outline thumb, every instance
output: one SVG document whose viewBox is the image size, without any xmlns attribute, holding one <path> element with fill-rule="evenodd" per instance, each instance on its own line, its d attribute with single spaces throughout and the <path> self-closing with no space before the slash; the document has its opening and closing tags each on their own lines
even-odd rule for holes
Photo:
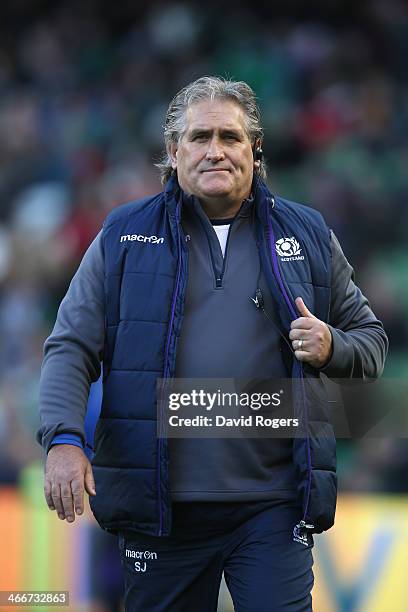
<svg viewBox="0 0 408 612">
<path fill-rule="evenodd" d="M 295 301 L 298 310 L 300 314 L 300 316 L 310 318 L 316 318 L 308 309 L 305 304 L 302 298 L 301 297 L 297 297 Z"/>
<path fill-rule="evenodd" d="M 91 465 L 92 464 L 88 463 L 85 474 L 85 488 L 88 494 L 93 496 L 96 495 L 96 492 L 94 479 Z"/>
</svg>

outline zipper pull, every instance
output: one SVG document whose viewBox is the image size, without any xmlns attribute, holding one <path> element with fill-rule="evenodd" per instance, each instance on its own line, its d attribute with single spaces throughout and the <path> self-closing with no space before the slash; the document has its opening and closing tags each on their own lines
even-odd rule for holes
<svg viewBox="0 0 408 612">
<path fill-rule="evenodd" d="M 188 234 L 186 235 L 185 236 L 185 241 L 186 243 L 190 241 L 191 240 L 191 236 Z"/>
<path fill-rule="evenodd" d="M 264 302 L 262 293 L 260 289 L 258 287 L 255 293 L 255 298 L 250 298 L 254 303 L 257 309 L 263 309 L 264 307 Z"/>
<path fill-rule="evenodd" d="M 307 523 L 303 520 L 302 519 L 298 525 L 305 529 L 314 529 L 315 527 L 314 525 L 310 524 L 305 524 Z"/>
<path fill-rule="evenodd" d="M 306 524 L 305 520 L 301 520 L 293 529 L 293 540 L 307 546 L 309 545 L 309 535 L 307 530 L 314 529 L 314 525 L 310 524 Z"/>
</svg>

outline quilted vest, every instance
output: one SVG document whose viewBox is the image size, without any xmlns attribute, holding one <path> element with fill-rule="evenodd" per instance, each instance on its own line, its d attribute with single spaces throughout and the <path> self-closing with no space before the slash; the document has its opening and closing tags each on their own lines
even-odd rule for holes
<svg viewBox="0 0 408 612">
<path fill-rule="evenodd" d="M 92 510 L 101 527 L 113 533 L 123 530 L 131 530 L 164 537 L 171 532 L 171 501 L 169 491 L 169 457 L 166 437 L 157 437 L 157 378 L 171 379 L 174 375 L 178 340 L 182 324 L 188 265 L 188 252 L 181 224 L 183 200 L 185 196 L 172 176 L 161 194 L 118 207 L 106 218 L 103 229 L 103 242 L 105 265 L 105 336 L 103 398 L 100 418 L 96 427 L 93 465 L 97 494 L 90 499 Z M 299 295 L 319 320 L 328 321 L 331 279 L 331 251 L 329 230 L 318 211 L 271 195 L 265 184 L 256 176 L 253 185 L 258 245 L 262 267 L 275 303 L 282 328 L 289 335 L 291 321 L 299 317 L 294 301 Z M 306 425 L 307 435 L 293 439 L 293 457 L 298 481 L 297 485 L 303 509 L 295 533 L 307 530 L 318 533 L 333 526 L 336 502 L 336 458 L 334 434 L 327 415 L 327 400 L 317 372 L 294 359 L 292 371 L 294 412 Z M 307 391 L 310 378 L 314 382 L 312 394 Z"/>
</svg>

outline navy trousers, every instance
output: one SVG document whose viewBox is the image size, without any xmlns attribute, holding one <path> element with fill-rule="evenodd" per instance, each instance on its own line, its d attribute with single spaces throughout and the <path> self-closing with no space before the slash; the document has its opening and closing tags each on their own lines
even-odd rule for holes
<svg viewBox="0 0 408 612">
<path fill-rule="evenodd" d="M 309 534 L 307 544 L 293 540 L 293 528 L 301 517 L 301 509 L 292 502 L 193 502 L 173 504 L 173 527 L 171 536 L 162 538 L 127 532 L 118 535 L 125 583 L 125 612 L 216 612 L 220 583 L 223 571 L 233 602 L 235 612 L 308 612 L 312 611 L 313 563 L 313 536 Z"/>
</svg>

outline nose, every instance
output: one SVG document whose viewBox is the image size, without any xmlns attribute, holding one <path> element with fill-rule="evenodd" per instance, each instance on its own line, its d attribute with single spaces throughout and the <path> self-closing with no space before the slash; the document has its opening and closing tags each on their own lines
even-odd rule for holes
<svg viewBox="0 0 408 612">
<path fill-rule="evenodd" d="M 209 161 L 216 162 L 224 159 L 225 155 L 222 147 L 217 139 L 213 138 L 209 141 L 208 148 L 206 154 L 206 159 Z"/>
</svg>

